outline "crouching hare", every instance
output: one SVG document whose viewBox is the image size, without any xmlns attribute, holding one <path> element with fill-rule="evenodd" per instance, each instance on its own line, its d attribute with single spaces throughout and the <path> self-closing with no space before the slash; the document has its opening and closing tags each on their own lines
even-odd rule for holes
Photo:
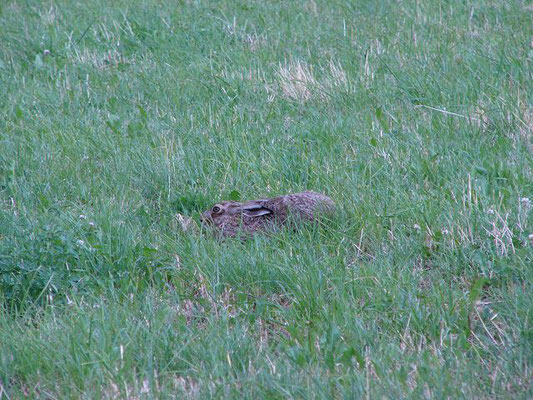
<svg viewBox="0 0 533 400">
<path fill-rule="evenodd" d="M 212 226 L 223 236 L 235 237 L 239 234 L 249 236 L 255 232 L 267 230 L 282 226 L 287 222 L 290 216 L 302 220 L 315 221 L 320 215 L 333 213 L 335 209 L 334 203 L 328 196 L 310 191 L 286 195 L 273 198 L 263 199 L 244 202 L 226 201 L 216 204 L 209 210 L 202 213 L 202 222 Z"/>
</svg>

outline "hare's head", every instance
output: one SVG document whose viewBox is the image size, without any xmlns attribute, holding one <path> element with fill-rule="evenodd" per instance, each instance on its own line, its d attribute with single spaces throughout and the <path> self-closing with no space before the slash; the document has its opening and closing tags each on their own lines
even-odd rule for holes
<svg viewBox="0 0 533 400">
<path fill-rule="evenodd" d="M 270 215 L 274 211 L 264 205 L 264 201 L 259 200 L 244 203 L 231 201 L 227 201 L 215 204 L 208 210 L 202 213 L 202 221 L 208 224 L 212 224 L 218 227 L 228 224 L 233 225 L 237 225 L 240 223 L 243 216 L 254 218 Z"/>
</svg>

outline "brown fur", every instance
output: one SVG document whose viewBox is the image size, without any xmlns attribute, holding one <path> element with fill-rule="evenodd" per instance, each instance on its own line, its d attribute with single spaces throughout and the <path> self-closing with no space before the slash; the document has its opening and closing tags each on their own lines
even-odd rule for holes
<svg viewBox="0 0 533 400">
<path fill-rule="evenodd" d="M 263 231 L 284 225 L 290 215 L 302 220 L 314 221 L 319 214 L 330 213 L 335 209 L 334 203 L 328 196 L 310 191 L 292 194 L 271 198 L 242 202 L 226 201 L 216 204 L 209 210 L 202 213 L 202 222 L 214 226 L 222 236 L 234 237 L 239 233 L 248 236 L 258 231 Z"/>
</svg>

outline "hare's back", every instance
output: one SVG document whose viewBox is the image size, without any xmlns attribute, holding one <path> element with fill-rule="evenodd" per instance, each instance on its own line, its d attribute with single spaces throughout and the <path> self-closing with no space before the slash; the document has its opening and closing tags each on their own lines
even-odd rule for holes
<svg viewBox="0 0 533 400">
<path fill-rule="evenodd" d="M 333 206 L 334 204 L 333 200 L 329 197 L 323 194 L 312 191 L 305 191 L 300 193 L 292 194 L 286 196 L 293 202 L 300 203 L 306 203 L 313 204 L 324 203 L 325 205 L 329 205 Z"/>
<path fill-rule="evenodd" d="M 283 201 L 287 208 L 294 212 L 295 211 L 311 219 L 314 219 L 315 214 L 324 212 L 329 213 L 334 211 L 335 207 L 334 203 L 331 198 L 323 194 L 311 191 L 307 191 L 299 193 L 291 194 L 282 197 Z"/>
</svg>

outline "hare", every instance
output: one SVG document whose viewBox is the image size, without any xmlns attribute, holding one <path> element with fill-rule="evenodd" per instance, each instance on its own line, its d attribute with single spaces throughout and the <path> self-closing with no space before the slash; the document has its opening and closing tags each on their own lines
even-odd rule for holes
<svg viewBox="0 0 533 400">
<path fill-rule="evenodd" d="M 216 204 L 209 210 L 202 212 L 202 223 L 214 226 L 217 231 L 223 236 L 235 237 L 239 234 L 249 236 L 259 231 L 263 231 L 282 226 L 286 223 L 290 215 L 303 220 L 315 221 L 319 214 L 331 214 L 335 208 L 334 202 L 326 195 L 310 191 L 285 195 L 277 197 L 244 202 L 226 201 Z"/>
</svg>

